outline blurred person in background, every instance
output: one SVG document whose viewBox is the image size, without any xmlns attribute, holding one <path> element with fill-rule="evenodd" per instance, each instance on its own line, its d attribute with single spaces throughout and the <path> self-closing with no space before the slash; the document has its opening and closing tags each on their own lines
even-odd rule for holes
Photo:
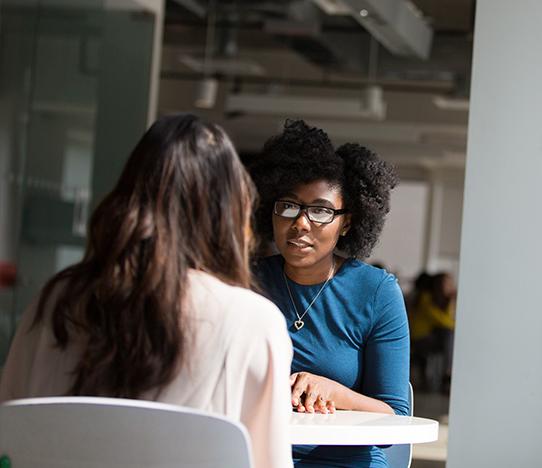
<svg viewBox="0 0 542 468">
<path fill-rule="evenodd" d="M 431 276 L 420 275 L 417 281 L 415 302 L 411 304 L 410 322 L 411 328 L 412 352 L 421 361 L 422 369 L 422 375 L 426 376 L 427 359 L 429 355 L 436 353 L 443 355 L 444 365 L 444 372 L 441 389 L 446 393 L 449 389 L 449 385 L 451 374 L 455 320 L 455 307 L 456 289 L 452 276 L 444 271 Z"/>
<path fill-rule="evenodd" d="M 419 304 L 423 293 L 430 291 L 431 287 L 431 282 L 432 276 L 423 270 L 416 278 L 413 283 L 412 289 L 410 291 L 405 297 L 407 311 L 409 318 L 410 327 L 412 328 L 412 319 Z"/>
</svg>

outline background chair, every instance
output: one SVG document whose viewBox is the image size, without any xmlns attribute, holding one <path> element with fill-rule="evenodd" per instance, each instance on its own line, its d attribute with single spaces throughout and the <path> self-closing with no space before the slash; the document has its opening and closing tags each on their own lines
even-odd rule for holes
<svg viewBox="0 0 542 468">
<path fill-rule="evenodd" d="M 390 446 L 384 449 L 383 450 L 387 458 L 388 462 L 390 468 L 410 468 L 412 460 L 412 444 L 400 444 Z M 409 382 L 409 390 L 408 394 L 410 411 L 408 415 L 412 416 L 413 414 L 414 401 L 413 396 L 413 387 Z"/>
<path fill-rule="evenodd" d="M 218 468 L 251 468 L 250 444 L 247 431 L 241 424 L 223 417 L 184 407 L 145 401 L 87 397 L 53 397 L 10 401 L 0 406 L 0 454 L 10 458 L 12 468 L 40 467 L 45 468 L 174 468 Z"/>
</svg>

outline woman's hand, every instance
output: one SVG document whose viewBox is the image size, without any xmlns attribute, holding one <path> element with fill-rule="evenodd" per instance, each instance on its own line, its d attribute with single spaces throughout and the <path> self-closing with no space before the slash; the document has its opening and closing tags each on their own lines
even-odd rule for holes
<svg viewBox="0 0 542 468">
<path fill-rule="evenodd" d="M 291 375 L 290 380 L 292 396 L 292 406 L 299 412 L 335 413 L 334 394 L 341 385 L 327 378 L 306 372 L 299 372 Z"/>
<path fill-rule="evenodd" d="M 322 376 L 315 375 L 307 372 L 299 372 L 291 375 L 290 378 L 292 402 L 292 406 L 299 412 L 320 413 L 334 413 L 336 408 L 343 410 L 347 410 L 366 411 L 390 414 L 394 414 L 394 410 L 386 403 L 380 400 L 363 395 L 352 390 L 337 382 Z"/>
</svg>

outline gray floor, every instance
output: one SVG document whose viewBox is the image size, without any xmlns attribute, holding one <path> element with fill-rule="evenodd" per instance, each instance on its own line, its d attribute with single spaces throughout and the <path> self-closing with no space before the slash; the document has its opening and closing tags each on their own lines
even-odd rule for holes
<svg viewBox="0 0 542 468">
<path fill-rule="evenodd" d="M 445 468 L 445 462 L 434 461 L 428 460 L 418 460 L 414 459 L 412 462 L 411 468 Z"/>
</svg>

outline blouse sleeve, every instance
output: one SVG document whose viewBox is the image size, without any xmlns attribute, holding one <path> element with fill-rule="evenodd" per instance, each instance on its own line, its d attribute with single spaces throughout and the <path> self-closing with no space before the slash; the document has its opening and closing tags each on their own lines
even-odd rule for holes
<svg viewBox="0 0 542 468">
<path fill-rule="evenodd" d="M 292 467 L 291 445 L 289 437 L 289 426 L 292 409 L 291 404 L 289 379 L 292 356 L 292 346 L 287 331 L 284 319 L 276 307 L 269 302 L 269 315 L 264 318 L 260 316 L 255 327 L 249 353 L 241 412 L 241 421 L 246 427 L 251 437 L 254 463 L 255 468 L 275 468 Z"/>
<path fill-rule="evenodd" d="M 38 332 L 36 328 L 32 328 L 32 323 L 35 315 L 36 305 L 36 300 L 25 312 L 19 324 L 14 338 L 11 344 L 8 356 L 3 369 L 0 382 L 0 403 L 8 400 L 26 397 L 29 377 L 32 368 L 33 360 L 38 337 Z"/>
<path fill-rule="evenodd" d="M 362 393 L 385 402 L 399 415 L 409 415 L 408 397 L 409 391 L 409 379 L 410 345 L 408 323 L 403 296 L 396 279 L 393 275 L 387 275 L 377 288 L 373 305 L 373 324 L 366 343 L 363 366 L 364 370 L 362 385 Z"/>
</svg>

